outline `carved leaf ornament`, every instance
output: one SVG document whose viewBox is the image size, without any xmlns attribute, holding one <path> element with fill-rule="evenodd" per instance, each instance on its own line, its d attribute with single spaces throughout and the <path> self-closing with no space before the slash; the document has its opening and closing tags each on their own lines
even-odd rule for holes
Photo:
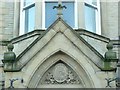
<svg viewBox="0 0 120 90">
<path fill-rule="evenodd" d="M 53 67 L 51 71 L 48 70 L 48 71 L 45 76 L 45 78 L 43 82 L 45 83 L 43 84 L 80 84 L 80 80 L 76 73 L 74 72 L 72 71 L 74 70 L 72 70 L 66 66 L 66 65 L 62 63 L 59 63 L 57 64 Z"/>
</svg>

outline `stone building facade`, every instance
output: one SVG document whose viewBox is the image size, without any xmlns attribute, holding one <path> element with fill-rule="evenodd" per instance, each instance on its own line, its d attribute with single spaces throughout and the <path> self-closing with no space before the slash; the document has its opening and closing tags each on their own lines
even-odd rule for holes
<svg viewBox="0 0 120 90">
<path fill-rule="evenodd" d="M 77 27 L 74 28 L 67 23 L 62 17 L 57 18 L 48 28 L 44 28 L 42 10 L 43 12 L 43 2 L 36 1 L 33 5 L 35 5 L 35 21 L 34 30 L 30 32 L 25 33 L 21 31 L 21 21 L 23 22 L 21 18 L 21 1 L 14 0 L 9 2 L 5 1 L 0 1 L 0 41 L 0 88 L 7 88 L 10 86 L 10 82 L 16 82 L 12 85 L 16 88 L 57 88 L 55 87 L 62 88 L 105 88 L 106 86 L 115 88 L 117 83 L 117 80 L 110 82 L 110 86 L 106 82 L 116 78 L 116 70 L 118 70 L 117 64 L 119 59 L 119 48 L 120 44 L 119 37 L 120 37 L 119 30 L 119 22 L 118 24 L 119 16 L 119 2 L 115 1 L 116 2 L 110 1 L 105 0 L 100 2 L 99 7 L 99 14 L 100 16 L 99 21 L 99 26 L 100 30 L 99 33 L 92 32 L 86 30 L 85 26 L 84 1 L 84 0 L 78 1 L 80 0 L 75 0 L 77 9 Z M 12 48 L 11 42 L 14 46 L 13 52 L 14 52 L 16 56 L 15 61 L 9 62 L 10 58 L 6 60 L 6 52 L 12 51 L 11 46 Z M 107 55 L 111 49 L 112 55 Z M 112 47 L 111 42 L 113 43 L 113 50 Z M 19 81 L 23 81 L 22 83 Z M 75 1 L 71 0 L 69 1 Z"/>
</svg>

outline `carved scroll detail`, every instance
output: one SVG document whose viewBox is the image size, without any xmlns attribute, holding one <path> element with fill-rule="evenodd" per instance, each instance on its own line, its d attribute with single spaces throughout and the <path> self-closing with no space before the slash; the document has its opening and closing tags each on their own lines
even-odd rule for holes
<svg viewBox="0 0 120 90">
<path fill-rule="evenodd" d="M 62 63 L 59 63 L 55 65 L 52 70 L 47 72 L 45 76 L 45 78 L 43 82 L 45 83 L 43 84 L 80 84 L 80 81 L 76 73 L 74 72 L 72 71 L 74 70 L 72 70 L 66 66 L 66 65 Z"/>
</svg>

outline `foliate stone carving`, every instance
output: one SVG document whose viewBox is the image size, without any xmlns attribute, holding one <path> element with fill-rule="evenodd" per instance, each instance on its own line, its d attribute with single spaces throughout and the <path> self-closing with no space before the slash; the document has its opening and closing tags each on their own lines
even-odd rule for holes
<svg viewBox="0 0 120 90">
<path fill-rule="evenodd" d="M 79 78 L 74 71 L 69 68 L 64 64 L 63 63 L 60 63 L 56 64 L 52 70 L 47 72 L 45 76 L 45 78 L 43 82 L 45 83 L 43 84 L 80 84 L 80 82 Z"/>
</svg>

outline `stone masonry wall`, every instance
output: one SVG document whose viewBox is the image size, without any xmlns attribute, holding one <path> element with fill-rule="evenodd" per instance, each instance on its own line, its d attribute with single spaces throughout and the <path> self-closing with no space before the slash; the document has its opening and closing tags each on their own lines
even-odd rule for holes
<svg viewBox="0 0 120 90">
<path fill-rule="evenodd" d="M 1 41 L 5 40 L 9 40 L 13 37 L 12 34 L 13 36 L 13 31 L 14 17 L 14 3 L 12 2 L 7 2 L 1 1 L 0 4 L 0 40 L 3 40 Z"/>
<path fill-rule="evenodd" d="M 101 21 L 102 29 L 101 27 L 102 30 L 101 31 L 102 35 L 107 37 L 111 39 L 118 39 L 118 2 L 114 2 L 113 0 L 113 2 L 109 2 L 106 0 L 103 0 L 107 2 L 101 2 Z"/>
<path fill-rule="evenodd" d="M 1 0 L 0 3 L 0 59 L 1 61 L 2 57 L 3 54 L 5 50 L 6 52 L 6 46 L 5 48 L 6 45 L 2 43 L 9 40 L 12 38 L 13 38 L 13 33 L 14 19 L 14 2 L 6 2 L 3 0 Z"/>
<path fill-rule="evenodd" d="M 3 86 L 4 88 L 3 83 L 3 77 L 1 76 L 3 71 L 2 65 L 2 61 L 1 61 L 3 58 L 4 51 L 5 53 L 7 50 L 7 46 L 6 48 L 7 43 L 6 45 L 5 42 L 11 40 L 9 39 L 13 38 L 13 33 L 14 19 L 14 3 L 12 2 L 7 2 L 3 0 L 0 0 L 0 90 L 2 89 Z"/>
</svg>

